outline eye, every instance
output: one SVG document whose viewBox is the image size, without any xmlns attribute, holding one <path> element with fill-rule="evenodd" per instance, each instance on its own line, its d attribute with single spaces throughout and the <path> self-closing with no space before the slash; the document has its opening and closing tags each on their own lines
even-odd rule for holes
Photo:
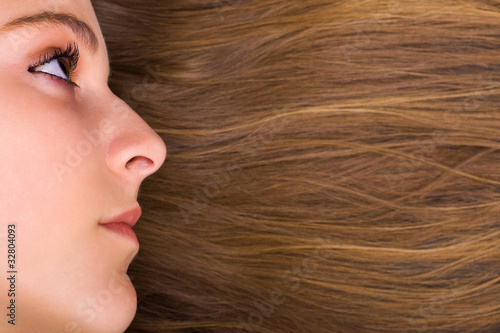
<svg viewBox="0 0 500 333">
<path fill-rule="evenodd" d="M 65 80 L 70 81 L 71 71 L 69 63 L 67 59 L 63 58 L 58 58 L 50 61 L 44 64 L 34 68 L 32 71 L 37 72 L 42 72 L 59 77 Z"/>
<path fill-rule="evenodd" d="M 37 62 L 28 67 L 28 71 L 32 73 L 43 73 L 59 79 L 73 86 L 78 87 L 78 85 L 72 80 L 76 72 L 79 59 L 79 51 L 77 43 L 68 43 L 64 50 L 57 48 L 48 53 L 45 54 L 39 58 Z"/>
</svg>

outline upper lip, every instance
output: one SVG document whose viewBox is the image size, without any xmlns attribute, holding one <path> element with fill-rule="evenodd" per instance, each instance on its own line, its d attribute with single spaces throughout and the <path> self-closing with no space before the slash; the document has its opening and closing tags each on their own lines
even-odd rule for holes
<svg viewBox="0 0 500 333">
<path fill-rule="evenodd" d="M 131 209 L 122 212 L 115 215 L 110 218 L 107 218 L 98 223 L 102 225 L 113 223 L 124 223 L 132 227 L 136 224 L 142 213 L 141 209 L 139 205 L 137 205 Z"/>
</svg>

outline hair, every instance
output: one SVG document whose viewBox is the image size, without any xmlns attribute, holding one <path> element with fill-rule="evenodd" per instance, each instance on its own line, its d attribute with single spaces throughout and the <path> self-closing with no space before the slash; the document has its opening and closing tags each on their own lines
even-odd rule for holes
<svg viewBox="0 0 500 333">
<path fill-rule="evenodd" d="M 161 171 L 145 180 L 138 197 L 145 214 L 136 228 L 142 247 L 128 271 L 138 293 L 138 313 L 127 332 L 262 332 L 406 332 L 500 332 L 500 112 L 500 2 L 485 0 L 441 1 L 229 0 L 100 0 L 93 2 L 108 46 L 112 71 L 110 87 L 136 110 L 165 140 L 169 154 Z"/>
</svg>

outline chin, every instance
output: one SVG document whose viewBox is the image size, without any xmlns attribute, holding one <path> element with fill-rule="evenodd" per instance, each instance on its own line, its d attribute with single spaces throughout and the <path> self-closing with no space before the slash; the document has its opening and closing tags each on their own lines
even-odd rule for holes
<svg viewBox="0 0 500 333">
<path fill-rule="evenodd" d="M 87 308 L 87 318 L 82 324 L 83 329 L 76 332 L 87 333 L 123 333 L 129 327 L 135 316 L 137 309 L 137 296 L 136 291 L 128 277 L 126 276 L 127 284 L 118 286 L 109 287 L 99 292 L 93 300 L 95 306 Z"/>
<path fill-rule="evenodd" d="M 130 286 L 126 288 L 126 291 L 119 295 L 113 303 L 115 304 L 110 304 L 110 308 L 105 311 L 106 315 L 102 318 L 107 330 L 103 331 L 104 332 L 123 333 L 129 327 L 135 316 L 137 309 L 137 296 L 136 291 L 131 282 Z M 91 332 L 99 332 L 97 328 Z M 128 282 L 129 280 L 127 276 Z"/>
</svg>

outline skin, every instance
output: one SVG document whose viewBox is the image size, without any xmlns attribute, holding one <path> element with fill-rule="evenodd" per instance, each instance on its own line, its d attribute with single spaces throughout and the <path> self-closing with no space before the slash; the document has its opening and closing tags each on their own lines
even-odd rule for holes
<svg viewBox="0 0 500 333">
<path fill-rule="evenodd" d="M 71 29 L 64 27 L 31 27 L 0 33 L 0 153 L 2 157 L 0 170 L 0 291 L 0 332 L 124 332 L 134 317 L 137 305 L 136 291 L 125 271 L 139 249 L 135 243 L 100 226 L 99 222 L 136 206 L 139 187 L 143 179 L 158 170 L 166 156 L 166 147 L 161 138 L 131 109 L 110 90 L 107 83 L 109 71 L 108 55 L 100 28 L 90 1 L 86 0 L 21 0 L 16 2 L 0 1 L 0 28 L 15 18 L 47 10 L 70 14 L 87 23 L 95 33 L 99 42 L 98 51 L 94 54 L 79 40 Z M 76 40 L 81 54 L 76 81 L 80 88 L 72 87 L 46 74 L 36 74 L 28 71 L 29 66 L 48 50 L 54 47 L 62 47 Z M 8 324 L 7 310 L 11 298 L 7 294 L 11 284 L 7 280 L 7 238 L 9 224 L 16 224 L 16 326 Z"/>
</svg>

